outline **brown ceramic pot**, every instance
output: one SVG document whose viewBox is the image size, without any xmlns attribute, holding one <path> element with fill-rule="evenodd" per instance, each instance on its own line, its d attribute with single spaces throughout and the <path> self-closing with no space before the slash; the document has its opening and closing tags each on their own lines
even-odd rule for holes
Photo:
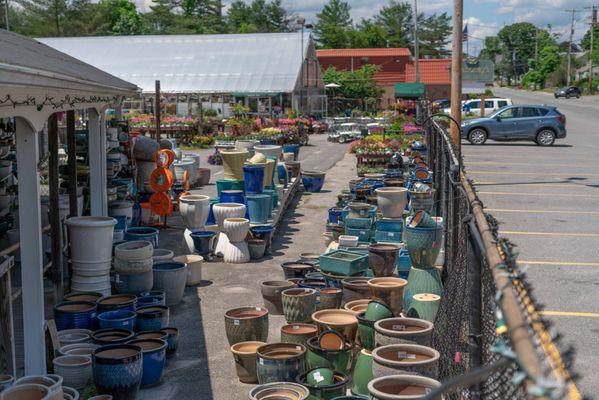
<svg viewBox="0 0 599 400">
<path fill-rule="evenodd" d="M 371 300 L 370 298 L 366 299 L 362 299 L 354 300 L 349 302 L 344 305 L 344 309 L 354 312 L 356 314 L 360 314 L 366 311 L 368 304 Z"/>
<path fill-rule="evenodd" d="M 283 315 L 283 307 L 281 295 L 282 291 L 287 289 L 294 288 L 296 285 L 288 281 L 283 280 L 281 281 L 266 281 L 261 284 L 261 291 L 264 302 L 264 307 L 268 310 L 270 315 Z"/>
<path fill-rule="evenodd" d="M 268 337 L 268 328 L 269 324 L 268 317 L 268 309 L 260 307 L 244 307 L 228 310 L 225 314 L 225 322 L 226 334 L 230 345 L 246 341 L 261 341 L 266 342 Z"/>
<path fill-rule="evenodd" d="M 369 263 L 375 277 L 388 277 L 396 275 L 396 271 L 399 253 L 399 246 L 389 243 L 377 243 L 369 245 L 368 249 L 369 251 Z"/>
<path fill-rule="evenodd" d="M 339 333 L 352 342 L 356 336 L 356 333 L 358 325 L 358 321 L 355 314 L 351 311 L 339 309 L 329 309 L 327 310 L 321 310 L 312 314 L 312 319 L 317 326 L 319 333 L 321 333 L 327 330 L 333 330 Z"/>
<path fill-rule="evenodd" d="M 257 349 L 267 343 L 259 341 L 247 341 L 237 343 L 231 346 L 231 350 L 235 362 L 236 372 L 240 382 L 254 384 L 258 382 L 256 371 L 256 363 Z"/>
<path fill-rule="evenodd" d="M 371 299 L 371 294 L 370 289 L 368 285 L 368 281 L 372 278 L 362 277 L 350 277 L 342 280 L 343 294 L 343 302 L 347 303 L 351 301 L 362 299 Z"/>
<path fill-rule="evenodd" d="M 394 316 L 400 316 L 403 309 L 403 293 L 408 281 L 402 278 L 388 277 L 372 278 L 368 283 L 373 299 L 382 301 L 393 311 Z"/>
<path fill-rule="evenodd" d="M 342 299 L 342 289 L 336 288 L 324 288 L 319 291 L 320 302 L 316 306 L 316 310 L 331 309 L 337 309 L 341 307 Z"/>
<path fill-rule="evenodd" d="M 372 399 L 391 399 L 395 400 L 410 399 L 416 399 L 424 397 L 433 389 L 441 386 L 441 383 L 433 379 L 414 375 L 392 375 L 371 380 L 368 384 L 368 391 Z"/>
<path fill-rule="evenodd" d="M 303 323 L 291 323 L 293 324 L 284 325 L 281 329 L 281 342 L 288 343 L 294 343 L 306 345 L 307 340 L 317 335 L 317 329 L 316 325 Z"/>
<path fill-rule="evenodd" d="M 376 321 L 374 325 L 375 333 L 375 342 L 376 346 L 383 346 L 393 344 L 417 344 L 425 346 L 431 346 L 433 327 L 433 323 L 425 320 L 413 318 L 403 318 L 390 318 Z"/>
<path fill-rule="evenodd" d="M 395 344 L 375 348 L 372 352 L 373 360 L 373 377 L 376 378 L 390 375 L 405 374 L 411 374 L 424 376 L 435 379 L 438 375 L 438 366 L 440 354 L 437 350 L 429 347 L 411 344 Z"/>
</svg>

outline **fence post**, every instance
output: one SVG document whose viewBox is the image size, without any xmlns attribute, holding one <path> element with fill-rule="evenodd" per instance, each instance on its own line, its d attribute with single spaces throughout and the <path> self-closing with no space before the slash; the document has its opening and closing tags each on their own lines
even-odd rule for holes
<svg viewBox="0 0 599 400">
<path fill-rule="evenodd" d="M 469 222 L 466 226 L 465 222 L 462 228 L 467 229 L 468 234 L 467 265 L 467 280 L 469 288 L 469 312 L 470 316 L 469 325 L 469 338 L 470 370 L 476 369 L 482 365 L 481 338 L 482 295 L 481 290 L 481 261 L 485 256 L 483 252 L 484 247 L 481 240 L 473 220 L 472 215 L 468 215 Z M 473 385 L 470 389 L 471 400 L 479 400 L 481 397 L 481 387 L 480 382 Z"/>
</svg>

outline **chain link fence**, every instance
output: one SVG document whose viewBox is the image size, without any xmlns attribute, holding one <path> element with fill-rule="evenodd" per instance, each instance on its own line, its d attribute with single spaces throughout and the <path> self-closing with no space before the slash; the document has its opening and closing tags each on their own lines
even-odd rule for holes
<svg viewBox="0 0 599 400">
<path fill-rule="evenodd" d="M 569 372 L 573 354 L 572 349 L 557 352 L 559 340 L 549 333 L 549 323 L 542 318 L 526 277 L 517 265 L 514 247 L 508 239 L 498 237 L 496 220 L 490 215 L 482 213 L 482 203 L 467 178 L 461 160 L 447 131 L 449 118 L 433 116 L 426 119 L 423 125 L 428 148 L 429 167 L 433 172 L 437 215 L 443 217 L 445 237 L 445 260 L 443 274 L 444 292 L 435 322 L 433 345 L 441 354 L 439 380 L 444 383 L 442 387 L 427 397 L 432 399 L 442 393 L 444 399 L 561 399 L 578 392 L 572 386 L 575 376 Z M 520 326 L 513 326 L 513 320 L 521 321 Z M 506 293 L 510 299 L 516 300 L 510 303 L 506 299 Z"/>
</svg>

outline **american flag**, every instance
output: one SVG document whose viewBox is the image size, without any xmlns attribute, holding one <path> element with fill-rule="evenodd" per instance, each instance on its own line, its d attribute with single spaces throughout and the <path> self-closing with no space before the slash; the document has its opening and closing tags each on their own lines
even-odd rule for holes
<svg viewBox="0 0 599 400">
<path fill-rule="evenodd" d="M 468 41 L 468 25 L 466 24 L 463 30 L 462 35 L 462 42 Z"/>
</svg>

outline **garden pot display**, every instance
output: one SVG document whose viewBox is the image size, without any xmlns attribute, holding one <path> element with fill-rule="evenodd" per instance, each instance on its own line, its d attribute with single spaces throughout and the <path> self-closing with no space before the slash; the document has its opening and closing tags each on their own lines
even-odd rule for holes
<svg viewBox="0 0 599 400">
<path fill-rule="evenodd" d="M 242 181 L 231 180 L 225 179 L 221 179 L 216 181 L 217 189 L 217 195 L 220 196 L 221 192 L 227 190 L 243 190 L 244 188 L 244 182 Z"/>
<path fill-rule="evenodd" d="M 410 193 L 410 208 L 414 213 L 420 211 L 426 211 L 427 213 L 431 213 L 433 209 L 435 189 L 429 189 L 429 190 L 422 192 L 411 190 Z"/>
<path fill-rule="evenodd" d="M 325 367 L 340 371 L 347 374 L 350 370 L 353 351 L 354 349 L 354 343 L 349 341 L 345 343 L 341 349 L 335 349 L 331 350 L 322 348 L 318 343 L 319 338 L 315 336 L 307 340 L 307 345 L 308 351 L 307 358 L 309 368 L 314 368 Z"/>
<path fill-rule="evenodd" d="M 114 328 L 121 329 L 127 329 L 135 332 L 136 322 L 136 318 L 137 316 L 135 311 L 123 310 L 114 310 L 112 311 L 106 311 L 99 314 L 97 318 L 99 328 L 102 329 Z"/>
<path fill-rule="evenodd" d="M 209 168 L 201 167 L 196 170 L 196 172 L 198 177 L 197 184 L 201 186 L 209 185 L 211 172 Z"/>
<path fill-rule="evenodd" d="M 246 237 L 249 230 L 250 225 L 250 221 L 245 218 L 228 218 L 224 220 L 223 226 L 223 230 L 227 235 L 231 243 L 235 243 L 244 241 Z"/>
<path fill-rule="evenodd" d="M 285 165 L 287 169 L 290 173 L 293 178 L 296 178 L 300 176 L 301 172 L 301 163 L 297 161 L 285 161 Z"/>
<path fill-rule="evenodd" d="M 347 303 L 354 300 L 367 299 L 371 299 L 371 292 L 367 282 L 372 278 L 362 277 L 350 277 L 342 280 L 343 292 L 343 301 Z"/>
<path fill-rule="evenodd" d="M 407 202 L 408 189 L 399 187 L 382 187 L 375 190 L 377 197 L 377 204 L 384 218 L 402 218 L 404 209 L 405 209 Z"/>
<path fill-rule="evenodd" d="M 342 299 L 342 289 L 336 288 L 324 288 L 319 290 L 319 301 L 317 304 L 316 310 L 331 309 L 336 309 L 341 307 Z"/>
<path fill-rule="evenodd" d="M 173 357 L 176 353 L 178 349 L 179 339 L 179 332 L 178 328 L 171 327 L 167 327 L 160 330 L 167 333 L 167 346 L 166 353 L 167 359 Z"/>
<path fill-rule="evenodd" d="M 187 268 L 186 264 L 172 261 L 160 261 L 153 264 L 154 282 L 154 290 L 165 290 L 165 302 L 167 306 L 173 306 L 178 304 L 181 302 L 184 292 L 187 276 Z"/>
<path fill-rule="evenodd" d="M 355 315 L 358 320 L 358 325 L 359 341 L 363 348 L 367 350 L 373 350 L 375 346 L 374 337 L 374 323 L 376 322 L 365 318 L 365 313 L 362 314 Z"/>
<path fill-rule="evenodd" d="M 368 383 L 368 390 L 372 400 L 403 400 L 424 398 L 432 389 L 440 387 L 441 383 L 433 379 L 425 377 L 413 375 L 392 375 L 374 379 Z"/>
<path fill-rule="evenodd" d="M 159 232 L 158 229 L 150 227 L 130 227 L 125 231 L 125 235 L 124 239 L 127 241 L 135 241 L 146 240 L 152 243 L 154 248 L 158 248 L 158 236 Z"/>
<path fill-rule="evenodd" d="M 153 286 L 153 273 L 151 269 L 149 271 L 136 274 L 128 275 L 117 273 L 115 276 L 115 287 L 117 292 L 122 294 L 133 293 L 138 293 L 142 291 L 150 290 Z"/>
<path fill-rule="evenodd" d="M 229 344 L 233 345 L 240 342 L 249 341 L 261 341 L 266 342 L 268 337 L 268 309 L 260 307 L 242 307 L 229 310 L 225 313 L 225 324 L 226 334 Z"/>
<path fill-rule="evenodd" d="M 58 355 L 86 355 L 91 357 L 91 355 L 95 349 L 101 346 L 93 343 L 77 343 L 61 346 L 58 351 Z M 91 340 L 91 335 L 90 338 Z"/>
<path fill-rule="evenodd" d="M 264 179 L 266 164 L 247 164 L 243 166 L 244 180 L 245 190 L 246 194 L 260 194 L 264 188 Z"/>
<path fill-rule="evenodd" d="M 258 383 L 256 360 L 257 358 L 257 349 L 267 343 L 259 341 L 247 341 L 235 344 L 231 346 L 231 350 L 235 363 L 236 372 L 240 382 L 253 384 Z"/>
<path fill-rule="evenodd" d="M 378 243 L 376 244 L 370 244 L 368 248 L 369 253 L 368 258 L 369 264 L 375 277 L 390 277 L 395 275 L 398 261 L 399 251 L 400 250 L 399 246 L 392 244 L 386 244 Z"/>
<path fill-rule="evenodd" d="M 275 159 L 269 157 L 266 161 L 266 164 L 264 178 L 264 188 L 270 188 L 273 186 L 274 182 L 274 178 L 277 162 Z"/>
<path fill-rule="evenodd" d="M 357 395 L 361 395 L 368 396 L 368 384 L 372 379 L 372 366 L 373 360 L 371 351 L 363 349 L 358 354 L 353 373 L 353 385 L 351 389 L 352 394 Z"/>
<path fill-rule="evenodd" d="M 306 274 L 313 271 L 316 269 L 312 263 L 299 261 L 292 262 L 285 262 L 281 264 L 284 273 L 285 279 L 296 278 L 301 278 L 301 279 L 305 278 Z"/>
<path fill-rule="evenodd" d="M 67 329 L 94 329 L 97 312 L 97 308 L 96 303 L 84 301 L 67 301 L 59 303 L 54 306 L 54 317 L 57 330 L 59 331 Z"/>
<path fill-rule="evenodd" d="M 51 375 L 30 375 L 19 378 L 14 384 L 13 387 L 18 387 L 24 385 L 38 385 L 44 387 L 48 390 L 48 400 L 63 400 L 62 384 L 63 380 L 60 376 Z M 22 400 L 22 397 L 17 397 L 17 399 Z"/>
<path fill-rule="evenodd" d="M 105 345 L 120 344 L 124 343 L 134 338 L 134 334 L 133 330 L 108 328 L 109 329 L 99 329 L 93 332 L 91 336 L 93 343 L 103 346 Z"/>
<path fill-rule="evenodd" d="M 135 400 L 142 380 L 143 368 L 142 349 L 140 346 L 127 344 L 120 344 L 102 347 L 96 350 L 92 356 L 93 373 L 94 381 L 97 391 L 101 394 L 109 394 L 113 396 L 114 400 Z"/>
<path fill-rule="evenodd" d="M 243 204 L 244 202 L 243 190 L 224 190 L 220 192 L 219 197 L 219 202 L 222 203 L 236 203 Z"/>
<path fill-rule="evenodd" d="M 87 329 L 67 329 L 58 332 L 58 338 L 61 346 L 70 345 L 68 344 L 85 343 L 91 341 L 91 335 L 92 331 Z"/>
<path fill-rule="evenodd" d="M 135 311 L 137 303 L 137 296 L 133 294 L 120 294 L 118 295 L 106 296 L 98 299 L 97 303 L 98 313 L 102 313 L 108 311 L 120 310 L 124 310 Z"/>
<path fill-rule="evenodd" d="M 154 248 L 151 242 L 144 240 L 139 241 L 133 241 L 125 242 L 115 246 L 115 256 L 114 265 L 116 272 L 122 275 L 135 275 L 151 271 L 153 262 L 152 258 Z"/>
<path fill-rule="evenodd" d="M 407 226 L 406 227 L 405 241 L 414 267 L 419 268 L 432 268 L 437 257 L 441 249 L 443 228 L 441 225 L 434 228 L 423 228 Z"/>
<path fill-rule="evenodd" d="M 311 193 L 320 192 L 324 184 L 325 177 L 326 173 L 321 171 L 302 171 L 301 173 L 302 179 L 302 183 L 306 191 Z"/>
<path fill-rule="evenodd" d="M 365 271 L 368 269 L 368 256 L 364 254 L 343 250 L 334 250 L 330 252 L 320 255 L 319 260 L 319 266 L 322 271 L 338 275 L 352 276 Z"/>
<path fill-rule="evenodd" d="M 254 146 L 254 150 L 256 153 L 260 153 L 267 157 L 273 157 L 278 160 L 281 156 L 283 152 L 282 146 L 278 145 L 261 145 L 259 144 Z"/>
<path fill-rule="evenodd" d="M 127 343 L 129 344 L 139 346 L 142 350 L 142 374 L 141 387 L 147 387 L 160 383 L 163 373 L 166 360 L 166 353 L 167 341 L 160 339 L 135 339 Z"/>
<path fill-rule="evenodd" d="M 311 318 L 316 306 L 316 302 L 317 294 L 315 289 L 301 288 L 294 288 L 290 289 L 287 289 L 282 292 L 282 300 L 283 312 L 288 323 L 301 322 L 310 322 Z"/>
<path fill-rule="evenodd" d="M 1 395 L 2 400 L 50 400 L 49 392 L 48 388 L 44 386 L 37 384 L 24 384 L 22 385 L 14 386 L 3 391 Z"/>
<path fill-rule="evenodd" d="M 203 257 L 198 255 L 192 254 L 184 255 L 173 258 L 174 262 L 186 263 L 188 272 L 186 280 L 186 286 L 193 286 L 201 283 L 202 277 L 202 271 Z"/>
<path fill-rule="evenodd" d="M 372 278 L 368 283 L 373 299 L 378 299 L 387 305 L 392 311 L 395 316 L 399 316 L 404 307 L 404 290 L 409 283 L 405 279 L 392 277 Z"/>
<path fill-rule="evenodd" d="M 312 319 L 317 326 L 320 333 L 326 330 L 333 330 L 339 333 L 349 340 L 353 341 L 356 335 L 358 322 L 354 313 L 350 311 L 339 309 L 331 309 L 327 310 L 323 310 L 317 311 L 312 314 Z"/>
<path fill-rule="evenodd" d="M 191 230 L 195 230 L 202 229 L 206 224 L 210 210 L 210 200 L 209 196 L 201 195 L 190 195 L 183 195 L 179 197 L 180 203 L 180 213 L 186 227 Z"/>
<path fill-rule="evenodd" d="M 194 231 L 190 233 L 190 237 L 193 242 L 195 252 L 206 259 L 210 259 L 212 255 L 214 246 L 214 240 L 216 236 L 216 232 L 210 231 Z"/>
<path fill-rule="evenodd" d="M 266 281 L 261 283 L 261 291 L 264 302 L 264 307 L 268 309 L 270 315 L 283 315 L 283 305 L 281 296 L 283 291 L 295 287 L 295 285 L 288 281 Z"/>
<path fill-rule="evenodd" d="M 372 207 L 370 204 L 357 202 L 353 202 L 348 204 L 348 210 L 347 217 L 352 218 L 369 218 Z"/>
<path fill-rule="evenodd" d="M 271 206 L 271 196 L 266 194 L 248 194 L 245 198 L 249 214 L 250 222 L 254 224 L 265 224 L 270 217 L 269 213 Z"/>
<path fill-rule="evenodd" d="M 240 181 L 244 180 L 243 170 L 243 166 L 249 154 L 247 150 L 220 150 L 219 152 L 222 158 L 223 165 L 224 171 L 224 179 Z"/>
<path fill-rule="evenodd" d="M 434 294 L 424 293 L 420 293 L 414 295 L 412 299 L 411 306 L 407 312 L 407 316 L 412 318 L 416 318 L 433 322 L 438 311 L 440 303 L 440 296 Z"/>
<path fill-rule="evenodd" d="M 306 371 L 306 347 L 300 344 L 284 343 L 273 343 L 261 346 L 257 350 L 257 372 L 258 382 L 261 384 L 273 382 L 293 382 Z"/>
<path fill-rule="evenodd" d="M 96 303 L 95 302 L 100 298 L 104 296 L 101 293 L 97 292 L 79 292 L 75 293 L 70 293 L 66 295 L 63 297 L 64 301 L 88 301 Z"/>
<path fill-rule="evenodd" d="M 308 381 L 308 377 L 312 371 L 311 370 L 299 377 L 299 382 L 306 387 L 307 387 L 310 392 L 310 398 L 317 399 L 330 400 L 346 393 L 349 382 L 349 377 L 343 373 L 336 370 L 333 374 L 333 382 L 329 384 L 310 384 Z M 317 375 L 318 378 L 322 379 L 322 375 Z"/>
<path fill-rule="evenodd" d="M 170 314 L 168 306 L 156 305 L 158 306 L 151 306 L 137 309 L 136 330 L 141 331 L 159 330 L 168 326 L 170 321 Z"/>
<path fill-rule="evenodd" d="M 373 377 L 376 378 L 389 375 L 404 374 L 409 374 L 425 376 L 433 379 L 437 377 L 438 373 L 438 366 L 440 355 L 438 351 L 432 348 L 424 346 L 411 344 L 395 344 L 375 348 L 372 352 L 373 360 Z"/>
<path fill-rule="evenodd" d="M 256 386 L 249 391 L 249 400 L 307 400 L 310 394 L 307 388 L 297 383 L 285 382 L 275 382 Z"/>
<path fill-rule="evenodd" d="M 63 378 L 63 384 L 79 390 L 83 389 L 92 376 L 92 368 L 91 357 L 85 356 L 66 355 L 54 358 L 53 361 L 54 372 Z"/>
<path fill-rule="evenodd" d="M 260 225 L 249 228 L 251 233 L 254 238 L 259 239 L 265 240 L 266 243 L 265 256 L 272 254 L 270 250 L 272 239 L 274 232 L 274 227 L 269 225 Z"/>
<path fill-rule="evenodd" d="M 441 279 L 441 273 L 439 269 L 433 268 L 423 269 L 412 267 L 410 270 L 408 278 L 408 283 L 404 290 L 404 309 L 409 310 L 411 306 L 413 296 L 416 294 L 425 293 L 433 294 L 441 296 L 443 295 L 443 287 Z"/>
<path fill-rule="evenodd" d="M 360 314 L 365 312 L 371 299 L 358 299 L 360 300 L 355 300 L 345 303 L 344 307 L 343 308 L 347 310 L 351 311 L 356 314 Z"/>
<path fill-rule="evenodd" d="M 424 346 L 431 346 L 433 327 L 433 323 L 425 320 L 413 318 L 389 318 L 376 321 L 374 326 L 375 332 L 375 345 L 382 346 L 393 344 L 418 344 Z"/>
<path fill-rule="evenodd" d="M 294 343 L 299 344 L 306 345 L 307 340 L 317 335 L 317 328 L 314 324 L 298 323 L 291 323 L 293 324 L 284 325 L 281 329 L 281 342 L 290 343 Z"/>
<path fill-rule="evenodd" d="M 247 243 L 250 254 L 250 259 L 252 260 L 256 260 L 260 259 L 264 256 L 266 248 L 266 243 L 264 240 L 260 239 L 250 239 L 246 241 L 248 242 Z"/>
<path fill-rule="evenodd" d="M 283 146 L 283 152 L 286 153 L 293 153 L 294 155 L 294 159 L 292 160 L 296 161 L 298 160 L 300 149 L 300 145 L 298 144 L 286 144 L 284 145 Z"/>
</svg>

